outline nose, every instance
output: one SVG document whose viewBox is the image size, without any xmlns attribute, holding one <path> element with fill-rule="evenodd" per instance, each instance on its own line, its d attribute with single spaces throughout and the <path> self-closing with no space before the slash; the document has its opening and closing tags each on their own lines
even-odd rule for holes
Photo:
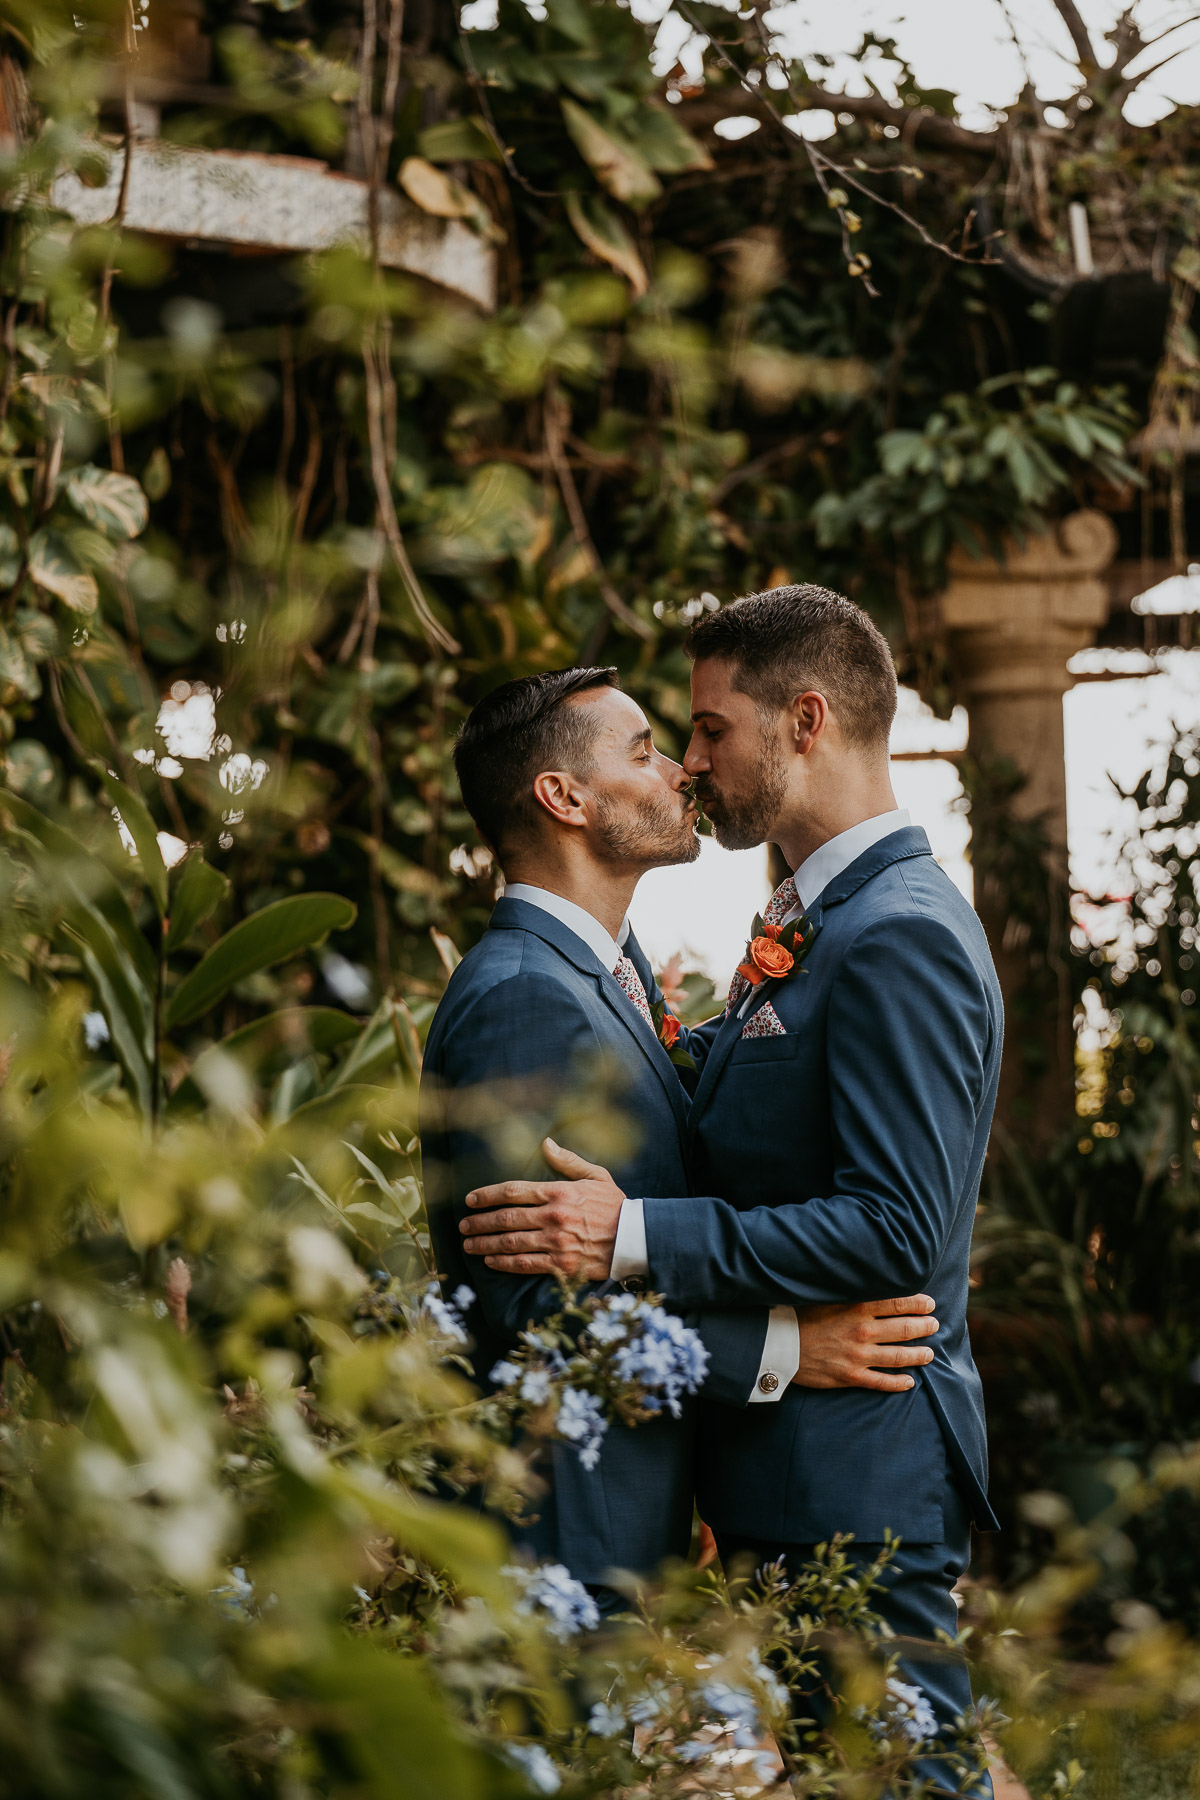
<svg viewBox="0 0 1200 1800">
<path fill-rule="evenodd" d="M 711 761 L 702 747 L 701 734 L 694 731 L 685 753 L 682 766 L 689 780 L 709 771 L 711 767 Z"/>
<path fill-rule="evenodd" d="M 682 765 L 659 752 L 659 756 L 662 767 L 662 772 L 669 785 L 677 791 L 686 788 L 690 782 L 690 778 L 686 773 Z"/>
</svg>

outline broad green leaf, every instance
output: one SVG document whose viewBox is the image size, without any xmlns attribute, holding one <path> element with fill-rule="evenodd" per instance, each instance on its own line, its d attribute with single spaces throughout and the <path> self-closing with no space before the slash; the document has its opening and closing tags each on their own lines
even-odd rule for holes
<svg viewBox="0 0 1200 1800">
<path fill-rule="evenodd" d="M 88 464 L 71 472 L 64 483 L 67 500 L 81 516 L 111 537 L 122 539 L 133 539 L 145 529 L 149 515 L 148 501 L 139 483 L 131 476 Z"/>
<path fill-rule="evenodd" d="M 93 905 L 133 963 L 143 987 L 152 991 L 156 976 L 155 958 L 135 918 L 127 896 L 104 863 L 90 853 L 71 834 L 52 822 L 44 813 L 8 788 L 0 794 L 0 812 L 8 812 L 16 825 L 46 856 L 44 867 L 48 882 L 65 885 L 72 905 Z"/>
<path fill-rule="evenodd" d="M 326 893 L 299 894 L 274 902 L 237 924 L 209 950 L 176 991 L 168 1008 L 166 1022 L 168 1030 L 193 1021 L 213 1006 L 236 982 L 322 940 L 332 930 L 346 929 L 356 918 L 357 908 L 341 896 Z"/>
<path fill-rule="evenodd" d="M 398 1069 L 411 1076 L 419 1075 L 419 1062 L 413 1052 L 410 1029 L 401 1009 L 393 1000 L 385 998 L 344 1061 L 327 1082 L 327 1090 L 331 1092 L 349 1083 L 379 1080 L 389 1072 Z"/>
<path fill-rule="evenodd" d="M 157 828 L 143 800 L 109 771 L 101 770 L 101 777 L 108 794 L 135 843 L 144 878 L 155 902 L 160 918 L 165 917 L 168 901 L 168 875 L 157 841 Z"/>
<path fill-rule="evenodd" d="M 34 533 L 29 545 L 29 573 L 36 585 L 54 595 L 73 611 L 85 614 L 94 612 L 98 603 L 98 588 L 94 575 L 84 568 L 61 532 L 51 529 L 45 529 Z"/>
<path fill-rule="evenodd" d="M 632 237 L 618 218 L 599 195 L 583 195 L 571 193 L 565 196 L 567 215 L 576 234 L 592 253 L 627 279 L 635 297 L 640 299 L 648 290 L 648 280 L 645 268 Z"/>
<path fill-rule="evenodd" d="M 632 147 L 620 141 L 596 121 L 592 115 L 573 101 L 563 98 L 561 107 L 567 129 L 581 155 L 593 170 L 601 184 L 617 199 L 637 209 L 650 203 L 661 194 L 661 185 L 650 167 Z"/>
<path fill-rule="evenodd" d="M 630 121 L 628 128 L 636 148 L 651 168 L 661 173 L 672 174 L 693 170 L 711 170 L 714 166 L 712 158 L 707 151 L 683 126 L 666 106 L 651 103 L 641 107 Z"/>
<path fill-rule="evenodd" d="M 465 118 L 446 120 L 426 128 L 419 133 L 417 142 L 420 155 L 431 162 L 480 160 L 484 159 L 500 162 L 502 158 L 484 122 L 476 117 L 469 116 Z"/>
<path fill-rule="evenodd" d="M 17 578 L 21 563 L 20 543 L 13 528 L 7 524 L 0 524 L 0 590 L 10 590 Z"/>
<path fill-rule="evenodd" d="M 496 241 L 503 236 L 484 204 L 471 190 L 422 157 L 409 156 L 401 165 L 396 179 L 404 192 L 422 211 L 437 217 L 467 221 L 483 236 Z"/>
<path fill-rule="evenodd" d="M 168 909 L 167 950 L 171 951 L 186 943 L 198 925 L 209 917 L 228 892 L 229 884 L 225 876 L 205 862 L 199 851 L 193 850 L 185 860 L 175 882 Z"/>
<path fill-rule="evenodd" d="M 453 1729 L 445 1707 L 420 1663 L 363 1639 L 346 1637 L 305 1672 L 322 1720 L 322 1735 L 331 1741 L 337 1733 L 337 1766 L 354 1775 L 353 1792 L 372 1800 L 480 1800 L 483 1795 L 501 1792 L 479 1750 L 465 1742 Z M 511 1792 L 529 1792 L 527 1783 L 513 1782 Z M 339 1781 L 343 1793 L 351 1789 Z"/>
<path fill-rule="evenodd" d="M 81 960 L 109 1030 L 112 1046 L 126 1076 L 131 1092 L 144 1114 L 152 1111 L 154 1038 L 153 1000 L 133 963 L 96 907 L 81 903 L 64 922 L 66 931 L 77 940 Z"/>
<path fill-rule="evenodd" d="M 20 641 L 0 624 L 0 691 L 8 689 L 10 705 L 14 695 L 26 700 L 35 700 L 41 694 L 41 680 L 36 670 L 30 662 Z"/>
</svg>

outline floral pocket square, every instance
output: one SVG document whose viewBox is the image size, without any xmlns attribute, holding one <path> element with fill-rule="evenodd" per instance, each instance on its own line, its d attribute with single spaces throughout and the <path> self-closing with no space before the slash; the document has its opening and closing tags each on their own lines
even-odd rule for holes
<svg viewBox="0 0 1200 1800">
<path fill-rule="evenodd" d="M 762 1006 L 749 1018 L 740 1035 L 742 1039 L 750 1039 L 786 1035 L 786 1029 L 779 1019 L 771 1003 L 767 1002 Z"/>
</svg>

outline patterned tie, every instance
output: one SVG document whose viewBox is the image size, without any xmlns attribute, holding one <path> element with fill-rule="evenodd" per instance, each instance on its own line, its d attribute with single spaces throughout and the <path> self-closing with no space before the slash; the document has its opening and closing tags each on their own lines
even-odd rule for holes
<svg viewBox="0 0 1200 1800">
<path fill-rule="evenodd" d="M 645 989 L 634 964 L 622 953 L 613 971 L 616 980 L 637 1011 L 649 1026 L 654 1030 L 653 1020 Z"/>
<path fill-rule="evenodd" d="M 780 926 L 789 914 L 800 905 L 794 877 L 789 876 L 779 885 L 762 914 L 764 925 Z M 734 971 L 725 1008 L 725 1016 L 729 1017 L 740 1005 L 751 985 L 742 973 Z"/>
</svg>

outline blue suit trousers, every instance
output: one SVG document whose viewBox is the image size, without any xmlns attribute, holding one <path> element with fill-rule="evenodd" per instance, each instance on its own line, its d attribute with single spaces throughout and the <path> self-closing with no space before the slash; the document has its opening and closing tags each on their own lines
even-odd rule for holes
<svg viewBox="0 0 1200 1800">
<path fill-rule="evenodd" d="M 955 1485 L 948 1485 L 944 1510 L 944 1541 L 935 1544 L 901 1543 L 869 1604 L 898 1637 L 926 1641 L 934 1646 L 937 1633 L 956 1634 L 958 1613 L 951 1589 L 970 1564 L 970 1516 Z M 906 1644 L 900 1658 L 900 1678 L 923 1691 L 938 1721 L 939 1735 L 950 1733 L 956 1721 L 973 1706 L 966 1658 L 949 1653 L 942 1643 L 925 1655 L 918 1644 Z M 752 1558 L 754 1568 L 781 1558 L 792 1576 L 814 1559 L 815 1546 L 741 1538 L 717 1531 L 717 1543 L 726 1572 Z M 918 1759 L 915 1772 L 927 1783 L 931 1794 L 963 1794 L 958 1777 L 944 1757 L 934 1752 Z M 793 1716 L 822 1722 L 823 1697 L 818 1690 L 793 1695 Z M 881 1546 L 854 1541 L 848 1548 L 849 1559 L 859 1567 L 873 1562 Z M 991 1777 L 985 1773 L 970 1790 L 971 1800 L 992 1800 Z"/>
</svg>

